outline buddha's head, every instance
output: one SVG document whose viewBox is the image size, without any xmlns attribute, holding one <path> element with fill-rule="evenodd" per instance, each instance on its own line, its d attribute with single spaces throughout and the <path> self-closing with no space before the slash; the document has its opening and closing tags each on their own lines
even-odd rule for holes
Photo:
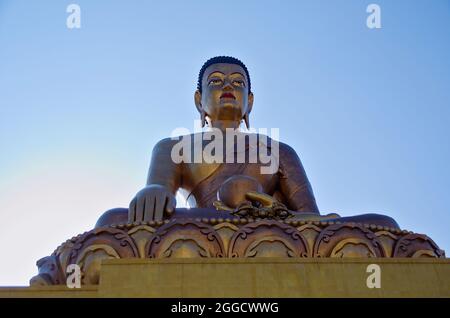
<svg viewBox="0 0 450 318">
<path fill-rule="evenodd" d="M 199 73 L 197 88 L 194 97 L 196 106 L 201 116 L 202 124 L 204 126 L 207 117 L 214 125 L 214 122 L 223 121 L 235 122 L 238 126 L 243 119 L 249 128 L 249 115 L 251 111 L 253 103 L 253 95 L 251 88 L 250 76 L 246 67 L 241 61 L 235 58 L 226 56 L 219 56 L 210 59 L 203 65 Z"/>
</svg>

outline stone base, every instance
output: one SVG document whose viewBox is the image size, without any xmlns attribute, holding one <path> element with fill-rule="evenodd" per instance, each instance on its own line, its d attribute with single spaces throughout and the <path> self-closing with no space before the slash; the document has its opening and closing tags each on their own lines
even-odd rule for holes
<svg viewBox="0 0 450 318">
<path fill-rule="evenodd" d="M 121 223 L 98 227 L 70 239 L 58 247 L 52 255 L 43 258 L 37 262 L 39 273 L 29 281 L 31 286 L 55 285 L 65 285 L 68 265 L 76 264 L 81 268 L 83 285 L 95 285 L 99 283 L 101 262 L 107 259 L 117 259 L 216 258 L 230 258 L 234 263 L 236 258 L 366 258 L 445 258 L 445 253 L 427 235 L 372 224 L 287 219 L 286 220 L 210 217 L 190 219 L 191 214 L 186 212 L 185 218 L 173 218 L 156 222 Z M 197 208 L 197 212 L 216 216 L 217 211 Z"/>
<path fill-rule="evenodd" d="M 0 297 L 184 297 L 450 297 L 450 259 L 372 258 L 357 259 L 319 258 L 314 259 L 288 258 L 192 258 L 188 259 L 109 259 L 102 262 L 99 286 L 84 286 L 80 289 L 70 289 L 63 286 L 0 288 Z M 381 288 L 367 288 L 367 278 L 372 274 L 367 272 L 367 267 L 371 264 L 380 265 L 381 275 Z"/>
</svg>

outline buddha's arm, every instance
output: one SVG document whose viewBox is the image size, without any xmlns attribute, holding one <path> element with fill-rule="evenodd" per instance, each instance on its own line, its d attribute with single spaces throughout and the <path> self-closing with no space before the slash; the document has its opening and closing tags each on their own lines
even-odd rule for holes
<svg viewBox="0 0 450 318">
<path fill-rule="evenodd" d="M 174 162 L 171 157 L 171 153 L 173 145 L 175 141 L 168 138 L 166 138 L 157 143 L 154 148 L 152 153 L 152 157 L 149 169 L 147 180 L 147 186 L 152 184 L 156 184 L 161 185 L 165 187 L 174 195 L 179 188 L 181 183 L 181 165 Z"/>
<path fill-rule="evenodd" d="M 319 212 L 311 186 L 309 182 L 302 164 L 297 154 L 290 146 L 280 143 L 280 149 L 279 147 L 280 157 L 279 155 L 280 161 L 279 173 L 280 181 L 280 189 L 287 201 L 290 209 L 295 211 L 319 213 Z"/>
<path fill-rule="evenodd" d="M 147 181 L 147 186 L 138 192 L 130 203 L 128 217 L 130 222 L 135 222 L 157 220 L 161 220 L 164 215 L 171 214 L 174 210 L 176 205 L 175 194 L 180 185 L 181 176 L 179 172 L 182 166 L 176 164 L 171 158 L 172 140 L 168 139 L 163 139 L 154 147 L 149 171 Z"/>
</svg>

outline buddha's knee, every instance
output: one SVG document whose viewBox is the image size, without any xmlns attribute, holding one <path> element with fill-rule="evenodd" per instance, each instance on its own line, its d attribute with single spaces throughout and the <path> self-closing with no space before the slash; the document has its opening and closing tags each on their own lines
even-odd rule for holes
<svg viewBox="0 0 450 318">
<path fill-rule="evenodd" d="M 368 223 L 380 226 L 398 229 L 400 229 L 399 225 L 398 224 L 393 218 L 386 215 L 378 214 L 370 213 L 372 214 L 365 214 L 361 216 L 365 218 L 364 219 L 365 223 Z"/>
<path fill-rule="evenodd" d="M 116 208 L 105 211 L 102 215 L 98 220 L 95 226 L 96 228 L 113 224 L 126 223 L 128 220 L 128 209 L 126 208 Z"/>
<path fill-rule="evenodd" d="M 400 228 L 397 222 L 392 218 L 388 216 L 380 214 L 376 214 L 370 213 L 372 214 L 365 214 L 353 216 L 337 218 L 336 221 L 345 222 L 351 222 L 369 224 L 385 227 L 400 229 Z"/>
</svg>

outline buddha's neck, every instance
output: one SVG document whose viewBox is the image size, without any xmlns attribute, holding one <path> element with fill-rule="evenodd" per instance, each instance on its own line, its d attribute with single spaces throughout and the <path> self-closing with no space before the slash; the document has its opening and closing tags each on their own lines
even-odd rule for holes
<svg viewBox="0 0 450 318">
<path fill-rule="evenodd" d="M 218 120 L 214 121 L 211 121 L 211 126 L 214 128 L 220 129 L 221 131 L 225 133 L 227 128 L 237 129 L 240 125 L 240 121 L 228 120 Z"/>
</svg>

